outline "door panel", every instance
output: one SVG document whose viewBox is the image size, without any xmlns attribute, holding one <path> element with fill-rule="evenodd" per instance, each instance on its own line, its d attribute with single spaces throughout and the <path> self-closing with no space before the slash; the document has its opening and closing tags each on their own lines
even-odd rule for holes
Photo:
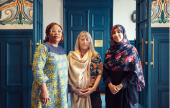
<svg viewBox="0 0 170 108">
<path fill-rule="evenodd" d="M 92 19 L 91 18 L 92 23 L 91 27 L 95 27 L 93 28 L 98 27 L 105 27 L 105 23 L 107 23 L 105 21 L 106 17 L 105 19 L 105 14 L 102 15 L 102 14 L 98 12 L 96 13 L 95 14 L 93 11 L 89 13 L 94 13 L 90 15 L 93 17 L 91 17 Z"/>
<path fill-rule="evenodd" d="M 83 14 L 80 15 L 76 14 L 78 15 L 74 14 L 70 14 L 71 20 L 71 25 L 72 29 L 74 27 L 81 27 L 79 28 L 83 27 L 81 28 L 85 27 L 85 23 L 84 22 L 85 18 L 85 14 L 81 15 Z"/>
<path fill-rule="evenodd" d="M 22 76 L 23 70 L 22 72 L 22 67 L 20 67 L 22 63 L 22 48 L 21 50 L 22 46 L 22 43 L 20 42 L 8 42 L 6 45 L 6 54 L 7 54 L 5 58 L 7 59 L 5 61 L 7 62 L 4 64 L 7 64 L 6 69 L 6 76 L 7 76 L 6 78 L 7 86 L 23 86 L 22 82 L 22 78 L 23 74 Z M 13 79 L 15 76 L 15 80 Z"/>
<path fill-rule="evenodd" d="M 70 42 L 72 44 L 68 44 L 72 46 L 69 47 L 71 47 L 71 51 L 73 51 L 75 46 L 76 40 L 81 31 L 82 30 L 73 30 L 71 31 Z"/>
<path fill-rule="evenodd" d="M 95 50 L 100 54 L 102 61 L 102 63 L 104 63 L 104 59 L 105 55 L 106 52 L 109 47 L 107 43 L 109 43 L 110 37 L 110 26 L 109 21 L 110 23 L 109 19 L 110 21 L 109 17 L 110 19 L 109 15 L 110 17 L 109 12 L 109 10 L 90 10 L 89 17 L 90 17 L 89 20 L 89 31 L 92 37 L 94 45 Z M 105 90 L 105 85 L 102 79 L 99 86 L 100 86 L 100 92 L 104 92 Z M 95 46 L 96 42 L 95 44 L 96 41 L 103 41 L 99 43 L 101 45 L 103 46 Z"/>
<path fill-rule="evenodd" d="M 105 42 L 109 43 L 109 39 L 108 41 L 107 37 L 111 38 L 110 37 L 110 32 L 109 32 L 110 30 L 109 25 L 110 27 L 109 22 L 109 11 L 107 10 L 90 10 L 89 17 L 90 17 L 89 20 L 89 31 L 92 36 L 93 41 L 95 50 L 100 54 L 102 61 L 103 64 L 104 60 L 104 59 L 106 51 L 108 48 L 106 47 L 107 43 L 106 45 Z M 103 47 L 95 47 L 95 43 L 96 45 L 95 41 L 97 40 L 101 40 L 103 42 L 99 44 L 103 45 L 101 46 Z"/>
<path fill-rule="evenodd" d="M 151 103 L 153 108 L 168 108 L 169 106 L 169 34 L 164 33 L 160 31 L 160 33 L 154 33 L 154 30 L 151 37 L 154 38 L 154 68 L 153 66 L 151 73 L 152 71 L 152 96 L 151 94 L 152 99 L 152 103 Z"/>
<path fill-rule="evenodd" d="M 150 100 L 151 94 L 151 90 L 149 84 L 150 86 L 150 80 L 149 76 L 152 74 L 150 74 L 151 66 L 150 64 L 151 60 L 151 52 L 148 51 L 151 51 L 151 46 L 149 42 L 150 42 L 151 40 L 150 33 L 151 35 L 151 11 L 150 13 L 151 7 L 151 1 L 149 0 L 136 0 L 136 17 L 137 15 L 136 22 L 136 47 L 139 53 L 139 55 L 143 65 L 143 71 L 145 83 L 145 85 L 144 90 L 143 88 L 141 92 L 139 92 L 139 106 L 146 108 L 144 107 L 150 108 L 151 98 Z M 144 40 L 143 42 L 141 41 Z M 149 45 L 147 44 L 149 43 Z M 146 95 L 147 94 L 149 95 Z"/>
<path fill-rule="evenodd" d="M 95 45 L 95 40 L 101 40 L 104 42 L 101 44 L 105 44 L 104 43 L 105 38 L 104 40 L 105 31 L 103 30 L 92 30 L 92 34 L 93 42 Z M 102 46 L 104 47 L 95 47 L 95 46 L 94 44 L 95 49 L 100 55 L 102 59 L 102 64 L 104 62 L 103 59 L 104 61 L 105 49 L 104 51 L 105 47 L 104 49 L 105 45 Z"/>
<path fill-rule="evenodd" d="M 157 84 L 161 85 L 165 85 L 169 84 L 169 78 L 168 74 L 169 76 L 169 70 L 168 72 L 169 66 L 169 51 L 168 53 L 169 45 L 169 38 L 168 40 L 164 39 L 162 39 L 158 41 L 158 45 L 156 42 L 156 49 L 157 49 L 159 50 L 154 52 L 158 52 L 158 59 L 155 60 L 160 60 L 156 63 L 158 63 L 158 79 L 159 83 Z M 157 40 L 158 39 L 154 40 L 157 41 Z M 163 52 L 165 53 L 162 53 Z"/>
<path fill-rule="evenodd" d="M 76 29 L 80 30 L 84 29 L 85 31 L 86 27 L 86 11 L 82 10 L 83 11 L 76 10 L 78 11 L 74 11 L 70 10 L 72 11 L 68 11 L 68 21 L 71 23 L 68 23 L 68 27 L 72 30 L 78 30 Z"/>
<path fill-rule="evenodd" d="M 22 108 L 22 102 L 21 104 L 22 100 L 23 94 L 20 90 L 20 92 L 6 92 L 7 97 L 6 95 L 7 98 L 6 103 L 6 107 L 9 108 L 14 108 L 12 107 L 18 108 Z M 17 97 L 17 101 L 13 101 L 16 100 L 16 96 Z"/>
<path fill-rule="evenodd" d="M 34 15 L 33 20 L 33 54 L 38 44 L 35 43 L 41 43 L 43 41 L 43 0 L 33 0 L 33 5 L 34 3 L 33 8 L 33 17 Z M 41 39 L 41 42 L 40 41 Z"/>
<path fill-rule="evenodd" d="M 86 26 L 87 18 L 86 20 L 87 14 L 86 16 L 86 11 L 78 11 L 80 10 L 76 11 L 71 11 L 73 10 L 69 11 L 68 12 L 68 43 L 67 41 L 68 45 L 67 43 L 68 47 L 66 48 L 68 48 L 67 52 L 69 53 L 70 51 L 74 51 L 74 48 L 76 40 L 81 31 L 85 31 L 86 30 Z"/>
<path fill-rule="evenodd" d="M 158 102 L 159 100 L 159 107 L 157 108 L 168 108 L 169 106 L 169 90 L 167 89 L 159 89 L 158 93 L 160 94 L 158 96 L 159 98 Z"/>
<path fill-rule="evenodd" d="M 28 46 L 28 42 L 27 38 L 10 38 L 10 39 L 6 37 L 7 38 L 0 37 L 0 43 L 2 46 L 0 50 L 2 56 L 1 57 L 1 61 L 2 65 L 1 72 L 2 77 L 1 78 L 2 82 L 0 88 L 0 99 L 3 99 L 3 103 L 1 103 L 1 106 L 4 108 L 27 108 L 28 106 L 27 97 L 28 99 L 27 91 L 28 93 L 27 86 L 28 77 L 27 74 L 28 73 L 27 66 L 28 66 L 27 63 Z M 17 98 L 17 102 L 16 100 Z"/>
</svg>

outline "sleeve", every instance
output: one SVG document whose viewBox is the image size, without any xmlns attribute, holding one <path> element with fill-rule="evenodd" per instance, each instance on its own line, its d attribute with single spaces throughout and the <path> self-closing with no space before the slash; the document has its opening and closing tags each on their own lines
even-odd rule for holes
<svg viewBox="0 0 170 108">
<path fill-rule="evenodd" d="M 109 70 L 103 65 L 103 80 L 106 86 L 110 83 L 111 83 L 111 78 L 109 76 L 109 72 L 108 74 Z"/>
<path fill-rule="evenodd" d="M 103 73 L 103 67 L 101 58 L 98 52 L 97 57 L 97 67 L 96 72 L 97 70 L 97 75 L 102 75 Z"/>
<path fill-rule="evenodd" d="M 44 67 L 46 63 L 47 49 L 45 46 L 41 45 L 39 45 L 36 49 L 34 54 L 33 65 L 32 69 L 33 73 L 34 79 L 37 83 L 38 85 L 39 86 L 46 82 L 49 78 L 47 77 L 43 71 Z"/>
<path fill-rule="evenodd" d="M 133 82 L 137 77 L 136 73 L 134 72 L 130 72 L 121 82 L 123 86 L 123 88 L 127 88 L 129 85 L 133 83 Z"/>
</svg>

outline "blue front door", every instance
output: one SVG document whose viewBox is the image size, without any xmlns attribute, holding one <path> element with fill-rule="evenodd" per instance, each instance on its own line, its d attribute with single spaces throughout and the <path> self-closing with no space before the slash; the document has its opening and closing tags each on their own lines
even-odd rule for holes
<svg viewBox="0 0 170 108">
<path fill-rule="evenodd" d="M 28 98 L 30 97 L 28 94 L 28 80 L 33 80 L 28 76 L 31 71 L 29 68 L 28 60 L 29 54 L 29 40 L 32 39 L 32 30 L 1 30 L 0 33 L 0 107 L 3 108 L 29 108 L 29 102 Z"/>
<path fill-rule="evenodd" d="M 151 75 L 151 95 L 151 107 L 154 108 L 168 108 L 169 106 L 169 28 L 152 28 L 151 36 L 152 38 L 153 43 L 152 46 L 152 59 L 153 65 L 150 73 Z"/>
<path fill-rule="evenodd" d="M 151 30 L 151 1 L 154 1 L 152 0 L 137 0 L 136 3 L 136 9 L 137 17 L 136 22 L 136 46 L 139 52 L 142 62 L 143 69 L 146 85 L 142 92 L 140 92 L 140 104 L 142 107 L 153 108 L 168 108 L 169 106 L 169 36 L 169 29 L 167 28 L 152 28 Z"/>
<path fill-rule="evenodd" d="M 19 30 L 0 30 L 0 108 L 30 108 L 31 106 L 31 92 L 33 77 L 31 68 L 32 58 L 32 53 L 33 55 L 35 49 L 39 43 L 41 39 L 42 41 L 43 35 L 43 0 L 35 0 L 33 1 L 34 7 L 33 6 L 34 14 L 34 18 L 33 22 L 34 22 L 33 26 L 34 30 L 25 30 L 27 29 Z"/>
</svg>

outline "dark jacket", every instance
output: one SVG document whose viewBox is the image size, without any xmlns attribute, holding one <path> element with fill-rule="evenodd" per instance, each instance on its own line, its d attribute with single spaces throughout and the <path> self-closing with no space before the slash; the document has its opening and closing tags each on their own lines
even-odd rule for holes
<svg viewBox="0 0 170 108">
<path fill-rule="evenodd" d="M 123 102 L 120 102 L 120 104 L 125 104 L 123 103 L 128 104 L 125 102 L 131 102 L 131 104 L 136 105 L 134 104 L 138 103 L 138 84 L 137 86 L 138 82 L 138 78 L 135 72 L 127 71 L 113 71 L 109 70 L 103 66 L 103 80 L 106 86 L 106 90 L 107 92 L 109 88 L 109 92 L 110 91 L 109 87 L 107 85 L 110 83 L 114 84 L 112 85 L 117 85 L 121 83 L 123 84 L 123 88 L 119 91 L 120 93 L 115 94 L 117 95 L 113 95 L 113 99 L 114 98 L 120 97 L 125 99 L 121 99 L 119 100 Z M 112 95 L 113 94 L 106 93 L 106 95 Z M 109 101 L 109 98 L 107 98 L 106 97 L 106 102 L 107 100 L 108 99 Z M 115 96 L 118 95 L 120 96 Z M 117 104 L 118 104 L 118 103 L 114 103 Z M 105 96 L 107 97 L 109 96 Z"/>
</svg>

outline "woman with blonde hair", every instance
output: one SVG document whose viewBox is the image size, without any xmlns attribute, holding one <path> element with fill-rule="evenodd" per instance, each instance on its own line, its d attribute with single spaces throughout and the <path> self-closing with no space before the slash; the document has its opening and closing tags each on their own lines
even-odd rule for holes
<svg viewBox="0 0 170 108">
<path fill-rule="evenodd" d="M 71 94 L 70 92 L 71 98 L 71 104 L 72 108 L 102 108 L 101 105 L 101 99 L 99 89 L 99 84 L 101 80 L 102 76 L 103 67 L 100 55 L 95 50 L 93 46 L 93 42 L 91 36 L 88 32 L 84 31 L 82 31 L 78 36 L 75 46 L 75 51 L 70 51 L 68 57 L 69 64 L 68 83 L 71 90 Z"/>
</svg>

